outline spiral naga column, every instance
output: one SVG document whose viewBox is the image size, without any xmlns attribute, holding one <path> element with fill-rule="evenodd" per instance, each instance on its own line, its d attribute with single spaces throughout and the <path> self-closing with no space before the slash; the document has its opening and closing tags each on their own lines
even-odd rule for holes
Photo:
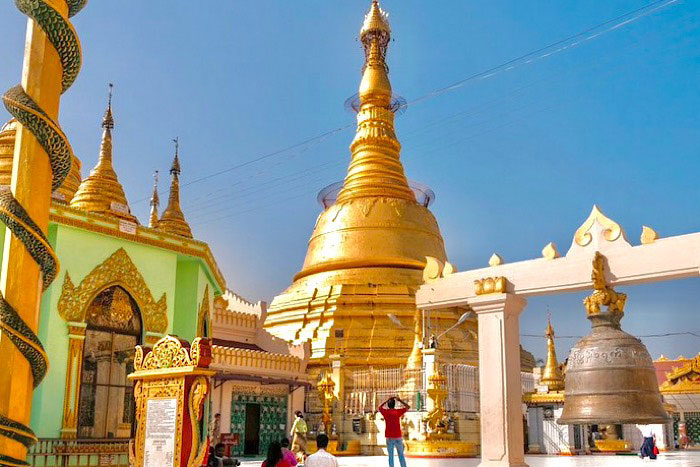
<svg viewBox="0 0 700 467">
<path fill-rule="evenodd" d="M 60 97 L 73 83 L 79 72 L 81 64 L 81 50 L 77 35 L 68 18 L 79 12 L 87 0 L 14 0 L 18 9 L 29 17 L 21 84 L 7 91 L 3 97 L 5 106 L 21 125 L 16 137 L 11 185 L 0 190 L 0 219 L 13 234 L 6 235 L 0 277 L 0 458 L 0 466 L 25 466 L 27 449 L 37 440 L 28 425 L 33 391 L 46 374 L 48 362 L 45 352 L 36 334 L 41 293 L 54 279 L 58 271 L 58 263 L 45 234 L 47 230 L 51 192 L 60 186 L 70 171 L 72 151 L 66 138 L 57 123 Z"/>
</svg>

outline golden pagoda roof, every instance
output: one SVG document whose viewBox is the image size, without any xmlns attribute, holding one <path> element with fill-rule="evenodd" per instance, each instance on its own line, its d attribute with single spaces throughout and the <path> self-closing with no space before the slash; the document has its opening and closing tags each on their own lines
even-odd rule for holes
<svg viewBox="0 0 700 467">
<path fill-rule="evenodd" d="M 179 157 L 179 142 L 175 138 L 175 154 L 170 171 L 171 177 L 171 184 L 168 204 L 157 224 L 159 230 L 189 238 L 193 237 L 190 226 L 185 219 L 184 214 L 180 206 L 179 183 L 180 168 Z"/>
<path fill-rule="evenodd" d="M 14 147 L 17 129 L 20 125 L 13 117 L 0 128 L 0 185 L 10 185 L 11 181 L 13 157 L 14 157 Z M 80 169 L 81 165 L 80 160 L 73 154 L 71 170 L 61 186 L 57 189 L 53 195 L 54 199 L 67 203 L 72 199 L 81 181 Z"/>
<path fill-rule="evenodd" d="M 336 201 L 320 215 L 311 238 L 302 270 L 295 277 L 295 282 L 288 291 L 338 284 L 392 284 L 417 285 L 422 283 L 422 271 L 426 263 L 426 256 L 434 257 L 444 262 L 446 258 L 443 241 L 435 218 L 425 205 L 418 203 L 408 183 L 399 157 L 401 147 L 394 130 L 394 111 L 386 57 L 390 36 L 390 29 L 386 14 L 379 7 L 378 2 L 373 0 L 361 31 L 365 60 L 360 84 L 356 134 L 350 146 L 351 159 L 347 173 Z"/>
<path fill-rule="evenodd" d="M 564 380 L 557 360 L 554 339 L 554 331 L 549 318 L 545 334 L 548 342 L 547 360 L 540 379 L 540 383 L 547 386 L 550 391 L 559 391 L 564 389 Z"/>
<path fill-rule="evenodd" d="M 114 126 L 111 104 L 111 84 L 108 105 L 102 123 L 103 132 L 99 157 L 97 165 L 92 169 L 89 176 L 83 180 L 70 203 L 71 206 L 86 211 L 115 217 L 138 223 L 136 217 L 132 215 L 122 186 L 119 181 L 113 166 L 112 133 Z"/>
<path fill-rule="evenodd" d="M 659 387 L 662 394 L 696 393 L 700 393 L 700 354 L 692 359 L 686 360 L 686 363 L 679 367 L 673 367 L 670 371 L 665 373 L 666 379 Z"/>
</svg>

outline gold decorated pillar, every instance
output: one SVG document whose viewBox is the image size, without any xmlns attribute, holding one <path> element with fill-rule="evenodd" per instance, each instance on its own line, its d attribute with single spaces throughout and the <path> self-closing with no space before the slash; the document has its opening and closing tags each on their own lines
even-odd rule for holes
<svg viewBox="0 0 700 467">
<path fill-rule="evenodd" d="M 344 416 L 345 412 L 344 408 L 345 398 L 345 371 L 344 358 L 340 355 L 334 354 L 330 356 L 331 364 L 331 378 L 335 385 L 334 388 L 334 394 L 336 399 L 339 403 L 335 407 L 333 419 L 339 432 L 343 432 Z"/>
<path fill-rule="evenodd" d="M 64 438 L 72 439 L 77 437 L 77 426 L 83 355 L 86 327 L 86 323 L 82 322 L 68 322 L 69 341 L 66 376 L 66 385 L 64 398 L 63 417 L 63 421 L 61 431 L 61 437 Z"/>
<path fill-rule="evenodd" d="M 38 324 L 41 291 L 52 281 L 58 266 L 44 235 L 48 226 L 50 200 L 53 189 L 59 187 L 70 171 L 72 152 L 64 135 L 57 124 L 61 94 L 71 86 L 79 71 L 81 63 L 80 44 L 68 18 L 79 11 L 84 2 L 60 0 L 31 2 L 21 1 L 14 2 L 21 12 L 29 16 L 21 84 L 5 93 L 3 100 L 7 109 L 20 123 L 17 130 L 10 187 L 2 190 L 2 220 L 14 234 L 5 236 L 0 277 L 0 290 L 2 294 L 2 333 L 0 337 L 1 373 L 6 376 L 0 379 L 0 465 L 23 465 L 27 450 L 36 438 L 29 427 L 33 389 L 42 379 L 46 370 L 46 356 L 35 334 Z"/>
<path fill-rule="evenodd" d="M 208 368 L 211 361 L 211 348 L 208 339 L 195 338 L 190 346 L 187 342 L 169 335 L 159 340 L 152 348 L 137 346 L 134 361 L 135 371 L 127 377 L 134 383 L 137 429 L 130 453 L 130 465 L 137 467 L 151 466 L 168 467 L 202 466 L 207 450 L 206 435 L 206 423 L 200 428 L 210 390 L 209 378 L 216 372 Z"/>
</svg>

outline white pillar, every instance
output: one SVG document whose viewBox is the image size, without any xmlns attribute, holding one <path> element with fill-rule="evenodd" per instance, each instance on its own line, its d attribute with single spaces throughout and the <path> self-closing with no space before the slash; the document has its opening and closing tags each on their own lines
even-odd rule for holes
<svg viewBox="0 0 700 467">
<path fill-rule="evenodd" d="M 470 305 L 478 317 L 479 367 L 481 419 L 481 467 L 525 467 L 524 450 L 520 361 L 519 316 L 527 301 L 510 293 L 481 295 L 470 301 Z"/>
<path fill-rule="evenodd" d="M 535 454 L 544 453 L 540 443 L 541 432 L 542 430 L 541 421 L 538 413 L 541 409 L 537 406 L 532 406 L 527 409 L 528 425 L 528 448 L 530 454 Z"/>
</svg>

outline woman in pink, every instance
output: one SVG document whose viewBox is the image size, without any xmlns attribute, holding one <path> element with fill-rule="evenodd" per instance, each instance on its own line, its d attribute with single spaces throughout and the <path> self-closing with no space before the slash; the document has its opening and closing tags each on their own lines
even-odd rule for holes
<svg viewBox="0 0 700 467">
<path fill-rule="evenodd" d="M 291 467 L 295 467 L 298 463 L 295 454 L 289 448 L 290 443 L 288 438 L 281 438 L 280 442 L 282 449 L 283 455 L 283 459 L 289 463 Z"/>
</svg>

